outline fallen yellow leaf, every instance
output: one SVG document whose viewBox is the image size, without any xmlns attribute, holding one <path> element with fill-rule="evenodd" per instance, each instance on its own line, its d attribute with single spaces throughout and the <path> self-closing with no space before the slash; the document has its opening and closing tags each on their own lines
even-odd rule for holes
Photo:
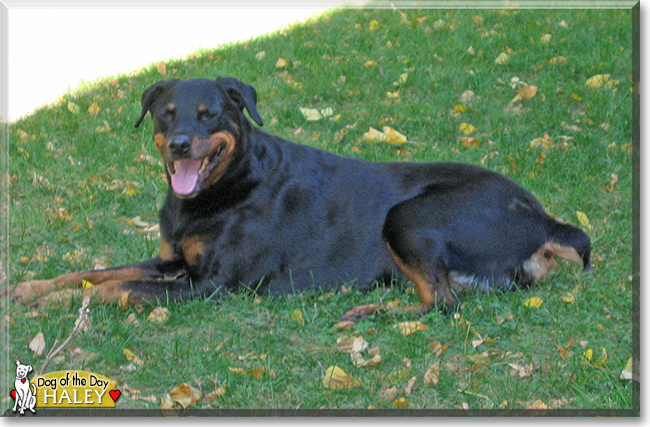
<svg viewBox="0 0 650 427">
<path fill-rule="evenodd" d="M 561 56 L 557 56 L 550 59 L 549 62 L 552 65 L 560 64 L 568 62 L 568 58 Z"/>
<path fill-rule="evenodd" d="M 514 103 L 521 100 L 527 100 L 531 99 L 536 96 L 538 90 L 538 86 L 526 85 L 519 88 L 515 91 L 517 95 L 515 97 L 510 103 Z"/>
<path fill-rule="evenodd" d="M 378 130 L 371 127 L 370 127 L 368 132 L 364 133 L 362 137 L 362 139 L 368 142 L 382 142 L 386 141 L 386 134 Z"/>
<path fill-rule="evenodd" d="M 572 294 L 570 293 L 560 299 L 565 302 L 571 304 L 575 302 L 575 296 Z"/>
<path fill-rule="evenodd" d="M 80 110 L 80 107 L 76 104 L 70 101 L 69 101 L 67 105 L 67 109 L 74 114 L 78 114 Z"/>
<path fill-rule="evenodd" d="M 386 136 L 386 142 L 392 144 L 403 144 L 407 142 L 407 140 L 406 136 L 398 132 L 391 128 L 387 126 L 383 128 L 384 133 Z"/>
<path fill-rule="evenodd" d="M 136 355 L 130 350 L 125 348 L 124 350 L 123 348 L 123 353 L 127 359 L 137 365 L 143 365 L 143 361 Z"/>
<path fill-rule="evenodd" d="M 540 298 L 535 296 L 528 299 L 523 303 L 524 306 L 537 308 L 541 306 L 543 304 L 543 300 Z"/>
<path fill-rule="evenodd" d="M 169 318 L 169 311 L 167 308 L 163 307 L 157 307 L 152 310 L 152 311 L 146 320 L 157 323 L 162 323 L 168 320 Z"/>
<path fill-rule="evenodd" d="M 498 65 L 502 65 L 506 64 L 509 60 L 509 56 L 507 53 L 503 52 L 495 59 L 495 63 Z"/>
<path fill-rule="evenodd" d="M 91 105 L 88 109 L 88 111 L 91 116 L 91 117 L 95 117 L 98 113 L 100 110 L 100 108 L 96 101 L 91 104 Z"/>
<path fill-rule="evenodd" d="M 473 137 L 459 137 L 458 139 L 461 143 L 461 145 L 465 148 L 475 148 L 479 146 L 481 141 L 477 138 Z"/>
<path fill-rule="evenodd" d="M 393 404 L 399 408 L 404 409 L 408 408 L 409 406 L 409 402 L 403 397 L 401 397 L 393 401 Z"/>
<path fill-rule="evenodd" d="M 620 379 L 623 380 L 632 380 L 637 376 L 633 373 L 634 367 L 633 359 L 634 358 L 630 357 L 627 362 L 625 367 L 623 370 L 620 375 Z"/>
<path fill-rule="evenodd" d="M 307 121 L 317 121 L 322 119 L 323 117 L 320 112 L 316 109 L 306 108 L 299 108 L 299 109 Z"/>
<path fill-rule="evenodd" d="M 291 320 L 295 322 L 298 326 L 302 326 L 305 323 L 302 312 L 300 309 L 295 309 L 291 316 Z"/>
<path fill-rule="evenodd" d="M 588 79 L 585 84 L 586 87 L 595 88 L 600 88 L 604 85 L 606 84 L 610 77 L 610 74 L 602 74 L 600 75 L 596 75 Z"/>
<path fill-rule="evenodd" d="M 606 361 L 608 357 L 608 355 L 606 350 L 603 346 L 601 354 L 598 359 L 596 359 L 593 363 L 594 366 L 602 366 Z"/>
<path fill-rule="evenodd" d="M 190 385 L 183 382 L 181 385 L 174 388 L 169 392 L 169 395 L 173 401 L 181 405 L 184 409 L 190 406 L 195 404 L 202 396 L 201 392 Z"/>
<path fill-rule="evenodd" d="M 588 216 L 583 212 L 579 211 L 575 211 L 578 219 L 581 224 L 589 230 L 593 230 L 593 226 L 590 223 Z"/>
<path fill-rule="evenodd" d="M 87 280 L 82 280 L 82 282 L 81 284 L 83 289 L 89 289 L 95 286 L 94 285 L 92 282 L 91 282 Z"/>
<path fill-rule="evenodd" d="M 459 131 L 464 134 L 467 135 L 471 134 L 477 131 L 476 127 L 468 123 L 461 123 L 459 127 Z"/>
<path fill-rule="evenodd" d="M 399 328 L 399 332 L 403 335 L 409 335 L 419 331 L 425 331 L 429 329 L 426 325 L 419 321 L 411 321 L 409 322 L 403 322 L 393 325 L 393 329 Z"/>
<path fill-rule="evenodd" d="M 531 149 L 535 149 L 541 147 L 544 149 L 548 149 L 552 144 L 553 142 L 553 138 L 552 138 L 547 134 L 546 134 L 542 137 L 533 139 L 529 144 Z"/>
<path fill-rule="evenodd" d="M 548 409 L 548 405 L 547 405 L 542 401 L 538 399 L 532 404 L 525 409 Z"/>
<path fill-rule="evenodd" d="M 326 369 L 325 375 L 322 381 L 323 385 L 327 388 L 338 389 L 343 388 L 356 387 L 362 384 L 359 381 L 355 380 L 346 373 L 342 369 L 337 366 L 331 366 Z"/>
</svg>

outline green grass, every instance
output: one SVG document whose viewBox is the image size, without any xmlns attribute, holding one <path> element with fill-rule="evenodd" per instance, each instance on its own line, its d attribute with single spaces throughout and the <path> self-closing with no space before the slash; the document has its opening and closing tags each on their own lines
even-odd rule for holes
<svg viewBox="0 0 650 427">
<path fill-rule="evenodd" d="M 212 402 L 198 401 L 195 408 L 398 408 L 382 391 L 394 386 L 412 409 L 495 408 L 524 408 L 539 400 L 552 408 L 587 409 L 632 409 L 632 384 L 618 378 L 632 352 L 632 272 L 631 10 L 337 10 L 281 32 L 166 63 L 166 77 L 153 65 L 142 70 L 93 83 L 11 125 L 8 172 L 10 179 L 9 273 L 11 285 L 32 278 L 47 278 L 100 264 L 114 266 L 151 258 L 158 250 L 157 241 L 126 223 L 135 216 L 155 224 L 166 186 L 151 138 L 151 122 L 135 130 L 141 92 L 160 78 L 235 76 L 258 88 L 260 112 L 268 132 L 346 156 L 375 160 L 434 161 L 451 160 L 479 164 L 505 174 L 535 193 L 552 215 L 580 226 L 576 211 L 587 214 L 593 246 L 594 274 L 584 276 L 575 265 L 562 264 L 558 272 L 534 289 L 504 294 L 465 294 L 460 320 L 435 311 L 419 319 L 430 329 L 404 337 L 392 326 L 407 319 L 396 312 L 384 312 L 355 326 L 352 333 L 333 329 L 339 315 L 354 305 L 398 300 L 407 305 L 418 301 L 409 288 L 294 295 L 275 299 L 233 294 L 218 301 L 193 301 L 169 306 L 170 319 L 161 325 L 146 321 L 151 306 L 142 312 L 110 306 L 93 306 L 91 326 L 48 369 L 84 369 L 114 378 L 125 393 L 118 406 L 125 408 L 160 408 L 160 398 L 183 381 L 210 393 L 214 376 L 227 393 Z M 74 324 L 77 305 L 32 311 L 12 304 L 4 304 L 11 323 L 9 357 L 31 362 L 38 370 L 43 361 L 27 347 L 37 332 L 43 332 L 48 346 L 65 339 Z M 348 333 L 362 335 L 384 360 L 376 366 L 355 367 L 348 355 L 335 349 L 337 338 Z M 351 389 L 328 389 L 320 382 L 326 368 L 337 365 L 362 384 Z M 408 144 L 367 143 L 360 138 L 370 128 L 389 126 L 408 137 Z M 539 88 L 535 98 L 508 105 L 516 94 L 511 84 L 514 78 Z M 332 108 L 337 120 L 306 121 L 298 108 Z M 475 126 L 478 146 L 466 149 L 459 139 L 461 122 Z M 611 87 L 589 88 L 584 82 L 602 73 L 619 82 Z M 423 383 L 424 373 L 440 359 L 440 382 L 435 386 Z M 126 371 L 125 347 L 144 360 L 136 371 Z M 533 367 L 529 377 L 512 376 L 510 363 Z M 476 95 L 464 111 L 453 112 L 467 89 Z M 554 141 L 548 148 L 531 148 L 530 141 L 548 134 Z M 227 368 L 265 369 L 260 379 Z M 134 399 L 131 388 L 158 399 L 157 403 Z M 522 305 L 534 295 L 544 301 L 539 309 Z M 437 341 L 447 347 L 439 359 L 430 345 Z M 418 377 L 411 395 L 403 395 L 410 377 Z M 124 322 L 131 312 L 140 320 L 137 327 Z M 509 51 L 509 61 L 499 66 L 494 59 Z M 304 325 L 291 318 L 297 308 L 303 313 Z M 477 334 L 490 340 L 473 349 Z M 488 357 L 481 365 L 472 356 L 486 352 Z M 582 354 L 589 348 L 595 352 L 591 363 Z M 276 69 L 277 58 L 285 59 L 289 65 Z M 394 85 L 403 73 L 409 73 L 405 83 Z M 93 116 L 88 110 L 95 102 L 100 110 Z M 513 319 L 500 324 L 496 318 L 511 315 Z M 556 346 L 565 347 L 575 342 L 563 356 Z M 572 304 L 563 300 L 569 292 L 576 298 Z M 605 348 L 608 359 L 596 363 Z M 610 189 L 613 173 L 619 180 Z M 398 99 L 386 96 L 399 90 Z"/>
</svg>

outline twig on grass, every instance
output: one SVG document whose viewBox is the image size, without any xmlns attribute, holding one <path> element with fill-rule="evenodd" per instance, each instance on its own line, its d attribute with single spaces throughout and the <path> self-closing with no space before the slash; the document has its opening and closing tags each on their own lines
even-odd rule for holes
<svg viewBox="0 0 650 427">
<path fill-rule="evenodd" d="M 83 299 L 82 306 L 79 310 L 79 316 L 71 333 L 65 341 L 60 346 L 56 347 L 58 340 L 56 340 L 46 358 L 38 375 L 43 375 L 45 372 L 47 367 L 52 359 L 66 347 L 72 340 L 76 336 L 81 332 L 87 330 L 87 324 L 90 318 L 89 316 L 90 310 L 88 307 L 90 303 L 90 298 L 86 296 Z"/>
</svg>

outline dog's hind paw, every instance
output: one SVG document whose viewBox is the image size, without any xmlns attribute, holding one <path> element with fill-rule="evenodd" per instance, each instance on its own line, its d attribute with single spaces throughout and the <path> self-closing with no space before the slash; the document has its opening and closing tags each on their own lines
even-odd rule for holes
<svg viewBox="0 0 650 427">
<path fill-rule="evenodd" d="M 339 319 L 343 320 L 347 320 L 357 322 L 370 316 L 375 313 L 378 309 L 380 305 L 374 304 L 369 304 L 355 307 L 345 312 Z"/>
</svg>

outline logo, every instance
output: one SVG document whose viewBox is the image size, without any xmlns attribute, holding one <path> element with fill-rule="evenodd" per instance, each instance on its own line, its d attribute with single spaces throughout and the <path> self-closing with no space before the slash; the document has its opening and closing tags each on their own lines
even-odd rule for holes
<svg viewBox="0 0 650 427">
<path fill-rule="evenodd" d="M 15 360 L 17 365 L 14 386 L 14 390 L 11 391 L 11 396 L 16 400 L 12 411 L 15 412 L 19 409 L 21 415 L 24 414 L 25 409 L 29 409 L 33 413 L 35 413 L 36 399 L 36 388 L 34 384 L 31 384 L 27 376 L 34 368 L 30 365 L 21 364 L 19 360 Z"/>
<path fill-rule="evenodd" d="M 15 387 L 10 394 L 15 400 L 13 412 L 19 410 L 22 415 L 27 409 L 34 413 L 36 408 L 86 408 L 93 407 L 116 408 L 116 402 L 122 393 L 117 389 L 115 382 L 104 376 L 90 372 L 73 370 L 52 372 L 44 375 L 34 377 L 31 381 L 27 378 L 28 374 L 33 371 L 33 367 L 29 365 L 23 365 L 17 360 Z"/>
</svg>

